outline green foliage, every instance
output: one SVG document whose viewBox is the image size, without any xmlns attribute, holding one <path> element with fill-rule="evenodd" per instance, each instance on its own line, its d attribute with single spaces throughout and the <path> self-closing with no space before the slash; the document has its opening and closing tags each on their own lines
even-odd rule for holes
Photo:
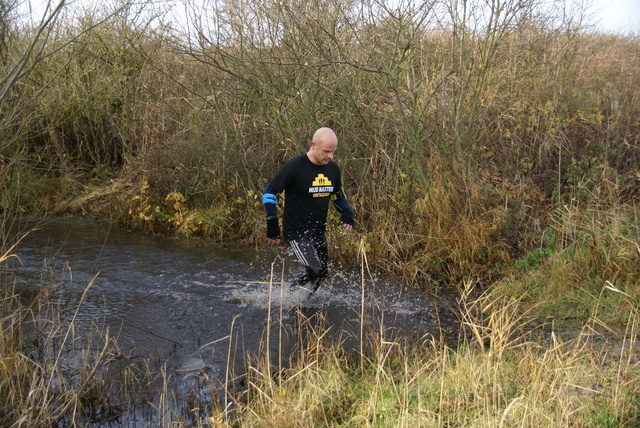
<svg viewBox="0 0 640 428">
<path fill-rule="evenodd" d="M 565 212 L 552 227 L 552 236 L 557 236 L 557 241 L 549 240 L 549 245 L 530 252 L 516 263 L 519 279 L 496 283 L 494 288 L 504 295 L 523 294 L 529 296 L 532 305 L 536 305 L 542 317 L 546 316 L 582 320 L 598 315 L 607 323 L 615 324 L 623 322 L 640 307 L 640 292 L 637 285 L 640 280 L 640 250 L 637 244 L 640 240 L 640 232 L 637 208 L 612 209 L 607 211 Z"/>
<path fill-rule="evenodd" d="M 553 249 L 546 247 L 542 248 L 536 248 L 528 252 L 523 259 L 517 260 L 513 267 L 518 270 L 523 270 L 540 265 L 541 263 L 553 253 Z"/>
</svg>

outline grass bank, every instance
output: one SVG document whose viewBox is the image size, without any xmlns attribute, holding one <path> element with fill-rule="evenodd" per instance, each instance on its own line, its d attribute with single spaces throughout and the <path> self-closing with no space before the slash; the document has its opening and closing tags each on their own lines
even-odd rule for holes
<svg viewBox="0 0 640 428">
<path fill-rule="evenodd" d="M 638 424 L 638 377 L 637 314 L 627 320 L 631 328 L 613 342 L 599 341 L 597 332 L 604 326 L 595 318 L 569 338 L 552 329 L 549 335 L 522 333 L 523 319 L 515 302 L 505 306 L 486 296 L 479 304 L 491 303 L 496 309 L 483 311 L 492 320 L 489 325 L 473 323 L 474 319 L 465 314 L 472 337 L 454 350 L 434 340 L 425 340 L 408 347 L 404 343 L 368 337 L 373 349 L 365 355 L 345 356 L 339 346 L 322 343 L 322 330 L 302 351 L 297 364 L 280 379 L 268 378 L 265 368 L 258 365 L 251 373 L 248 391 L 239 399 L 234 412 L 213 414 L 211 420 L 224 426 L 327 426 L 444 427 L 455 426 L 478 427 L 536 427 L 634 426 Z"/>
</svg>

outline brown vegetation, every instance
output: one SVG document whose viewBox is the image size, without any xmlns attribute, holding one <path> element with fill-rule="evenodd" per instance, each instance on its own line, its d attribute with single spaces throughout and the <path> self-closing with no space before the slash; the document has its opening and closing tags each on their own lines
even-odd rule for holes
<svg viewBox="0 0 640 428">
<path fill-rule="evenodd" d="M 15 2 L 4 2 L 0 12 L 0 212 L 6 218 L 15 213 L 84 215 L 105 218 L 132 229 L 221 240 L 238 239 L 255 246 L 264 243 L 264 217 L 260 195 L 266 181 L 284 160 L 305 151 L 312 132 L 320 125 L 334 127 L 341 141 L 337 156 L 356 218 L 356 234 L 329 228 L 333 259 L 357 263 L 363 251 L 371 267 L 426 286 L 437 280 L 462 285 L 463 322 L 471 336 L 455 353 L 435 339 L 414 350 L 381 339 L 354 362 L 321 340 L 305 342 L 288 378 L 272 380 L 270 367 L 252 367 L 249 389 L 234 402 L 239 413 L 213 412 L 208 423 L 279 426 L 294 414 L 302 426 L 423 425 L 526 426 L 630 426 L 638 423 L 637 352 L 640 248 L 638 202 L 640 195 L 640 40 L 637 35 L 609 35 L 585 30 L 583 15 L 569 15 L 537 0 L 482 1 L 437 0 L 418 3 L 399 0 L 392 9 L 377 1 L 326 0 L 306 1 L 205 2 L 199 7 L 187 0 L 191 12 L 185 30 L 167 24 L 164 15 L 150 6 L 124 2 L 115 10 L 80 11 L 61 4 L 36 27 L 15 18 Z M 7 288 L 0 297 L 0 398 L 10 406 L 0 408 L 0 419 L 19 426 L 54 425 L 64 418 L 90 418 L 103 397 L 131 392 L 98 376 L 120 357 L 108 336 L 74 346 L 73 327 L 25 304 Z M 582 320 L 578 336 L 565 342 L 553 334 L 548 343 L 524 332 L 543 318 Z M 611 362 L 606 350 L 593 346 L 592 333 L 602 330 L 621 339 L 623 347 Z M 25 319 L 42 326 L 35 347 L 25 345 Z M 476 284 L 484 285 L 481 299 L 466 301 Z M 75 362 L 83 369 L 68 377 L 63 362 Z M 123 386 L 135 378 L 132 367 L 124 365 Z M 4 256 L 14 243 L 2 232 Z"/>
<path fill-rule="evenodd" d="M 507 2 L 480 21 L 481 4 L 444 13 L 439 2 L 416 5 L 401 2 L 397 9 L 389 10 L 377 3 L 321 2 L 252 4 L 250 14 L 231 1 L 216 10 L 198 10 L 187 35 L 161 24 L 153 14 L 128 7 L 112 12 L 58 17 L 47 40 L 37 39 L 38 54 L 27 64 L 28 72 L 7 90 L 2 107 L 13 115 L 0 126 L 6 193 L 3 207 L 50 213 L 68 212 L 109 218 L 121 224 L 153 232 L 205 236 L 214 239 L 244 238 L 255 244 L 262 242 L 263 221 L 259 195 L 266 180 L 283 160 L 304 150 L 313 129 L 321 124 L 335 128 L 341 140 L 339 157 L 357 220 L 358 235 L 340 240 L 339 258 L 352 259 L 359 238 L 366 239 L 372 264 L 415 281 L 432 278 L 457 280 L 471 274 L 489 280 L 533 249 L 548 246 L 543 231 L 566 205 L 634 203 L 638 195 L 639 46 L 637 37 L 588 33 L 570 21 L 558 22 L 553 11 L 538 9 L 535 2 Z M 34 36 L 27 27 L 15 27 L 9 38 L 6 65 L 14 64 Z M 10 201 L 20 192 L 19 205 Z"/>
</svg>

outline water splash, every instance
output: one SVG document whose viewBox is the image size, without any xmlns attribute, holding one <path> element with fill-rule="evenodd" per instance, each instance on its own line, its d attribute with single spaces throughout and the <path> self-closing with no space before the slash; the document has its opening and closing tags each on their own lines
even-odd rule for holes
<svg viewBox="0 0 640 428">
<path fill-rule="evenodd" d="M 244 307 L 249 306 L 261 309 L 268 309 L 271 303 L 271 308 L 281 308 L 287 311 L 303 305 L 308 301 L 311 296 L 309 291 L 298 287 L 293 287 L 286 283 L 270 284 L 261 284 L 250 283 L 242 285 L 239 284 L 224 297 L 227 302 L 236 304 Z"/>
</svg>

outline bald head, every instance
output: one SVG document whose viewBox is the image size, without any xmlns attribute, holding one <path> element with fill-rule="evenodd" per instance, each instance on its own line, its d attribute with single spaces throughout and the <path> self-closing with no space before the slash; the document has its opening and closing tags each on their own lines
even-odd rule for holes
<svg viewBox="0 0 640 428">
<path fill-rule="evenodd" d="M 338 140 L 334 131 L 327 127 L 322 127 L 315 132 L 313 136 L 309 151 L 307 154 L 311 162 L 317 165 L 326 165 L 332 158 L 337 148 Z"/>
<path fill-rule="evenodd" d="M 332 140 L 336 142 L 337 144 L 337 137 L 333 130 L 331 128 L 325 127 L 321 127 L 323 128 L 320 128 L 314 133 L 312 141 L 317 143 L 320 142 L 328 141 Z"/>
</svg>

